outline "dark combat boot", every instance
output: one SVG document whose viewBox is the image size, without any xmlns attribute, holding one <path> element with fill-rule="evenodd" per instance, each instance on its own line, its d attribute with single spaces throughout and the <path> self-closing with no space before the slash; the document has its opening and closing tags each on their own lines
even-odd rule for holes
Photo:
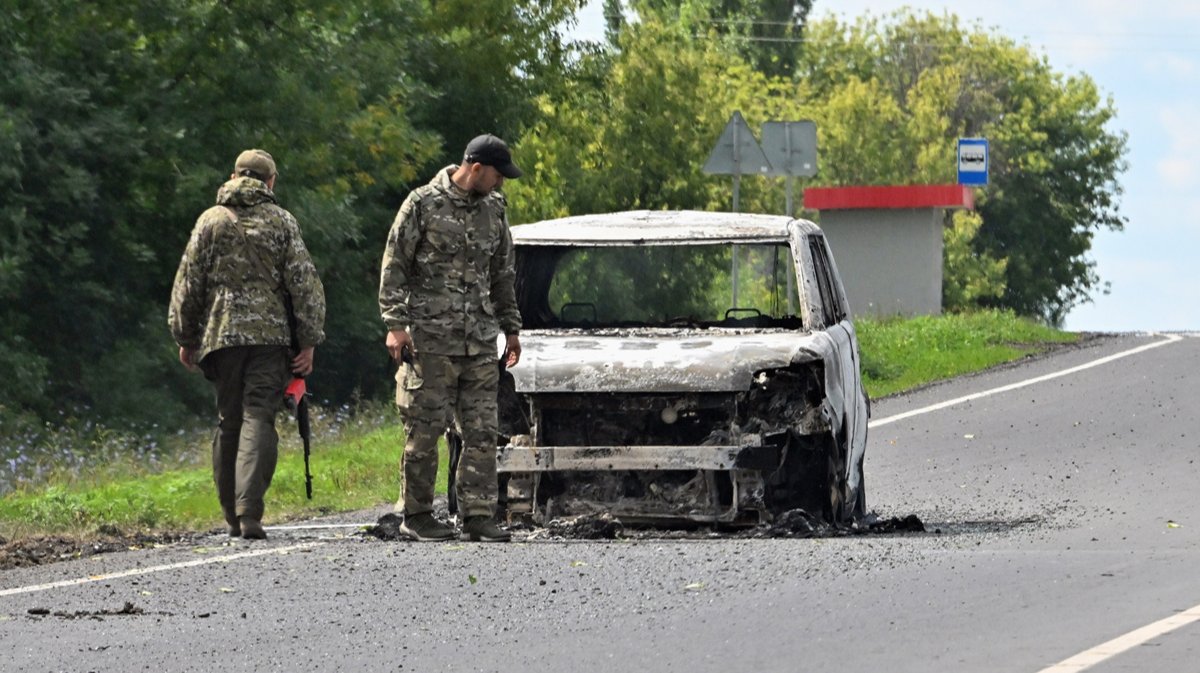
<svg viewBox="0 0 1200 673">
<path fill-rule="evenodd" d="M 267 536 L 259 520 L 242 515 L 239 519 L 241 534 L 244 539 L 266 539 Z"/>
<path fill-rule="evenodd" d="M 490 516 L 473 516 L 467 518 L 463 526 L 463 537 L 471 541 L 494 542 L 507 542 L 511 540 L 511 534 L 498 526 Z"/>
<path fill-rule="evenodd" d="M 236 515 L 232 510 L 223 510 L 224 514 L 224 517 L 228 527 L 228 535 L 231 537 L 241 537 L 242 533 L 238 517 Z"/>
<path fill-rule="evenodd" d="M 434 518 L 431 512 L 422 512 L 411 516 L 406 514 L 403 523 L 399 526 L 399 531 L 417 541 L 443 541 L 457 539 L 457 533 L 453 527 Z"/>
</svg>

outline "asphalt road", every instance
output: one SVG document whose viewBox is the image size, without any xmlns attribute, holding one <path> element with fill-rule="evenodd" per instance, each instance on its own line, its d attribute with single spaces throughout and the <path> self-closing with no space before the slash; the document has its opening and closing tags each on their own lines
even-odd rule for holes
<svg viewBox="0 0 1200 673">
<path fill-rule="evenodd" d="M 930 530 L 923 534 L 775 540 L 726 539 L 524 543 L 504 545 L 383 542 L 342 529 L 274 530 L 266 543 L 211 537 L 210 543 L 129 552 L 0 573 L 0 671 L 825 671 L 1090 671 L 1200 671 L 1200 517 L 1195 515 L 1200 431 L 1200 337 L 1133 335 L 1094 340 L 1087 346 L 875 403 L 867 459 L 868 506 L 884 517 L 917 514 Z"/>
</svg>

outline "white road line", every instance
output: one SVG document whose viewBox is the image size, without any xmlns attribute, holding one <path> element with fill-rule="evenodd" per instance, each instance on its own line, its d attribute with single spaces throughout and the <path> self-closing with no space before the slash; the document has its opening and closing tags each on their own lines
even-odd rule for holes
<svg viewBox="0 0 1200 673">
<path fill-rule="evenodd" d="M 341 523 L 339 524 L 303 524 L 270 526 L 264 527 L 265 530 L 270 531 L 314 530 L 344 528 L 365 528 L 377 525 L 374 523 Z"/>
<path fill-rule="evenodd" d="M 1156 342 L 1104 357 L 1072 368 L 961 397 L 887 417 L 870 421 L 868 427 L 872 429 L 895 422 L 978 399 L 1032 385 L 1076 373 L 1094 367 L 1106 364 L 1119 359 L 1182 340 L 1182 336 L 1175 334 L 1164 334 L 1165 340 Z"/>
<path fill-rule="evenodd" d="M 1194 607 L 1135 630 L 1075 655 L 1061 662 L 1043 669 L 1038 673 L 1076 673 L 1084 670 L 1172 631 L 1200 620 L 1200 605 Z"/>
<path fill-rule="evenodd" d="M 310 542 L 285 547 L 271 548 L 249 551 L 217 557 L 198 559 L 190 561 L 143 568 L 139 568 L 49 583 L 0 590 L 0 597 L 60 588 L 172 570 L 211 564 L 228 562 L 242 559 L 275 554 L 282 554 L 314 547 L 325 543 L 319 542 Z"/>
<path fill-rule="evenodd" d="M 1142 627 L 1071 657 L 1059 663 L 1043 669 L 1037 673 L 1077 673 L 1171 631 L 1200 620 L 1200 605 Z M 1176 334 L 1162 334 L 1166 339 L 1108 356 L 1068 369 L 1003 386 L 872 421 L 868 427 L 873 428 L 989 396 L 1021 388 L 1072 374 L 1109 363 L 1119 359 L 1183 340 L 1183 336 Z"/>
</svg>

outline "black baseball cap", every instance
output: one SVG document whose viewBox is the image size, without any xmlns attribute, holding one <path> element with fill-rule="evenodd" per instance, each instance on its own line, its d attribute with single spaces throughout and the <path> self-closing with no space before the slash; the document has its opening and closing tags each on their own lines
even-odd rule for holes
<svg viewBox="0 0 1200 673">
<path fill-rule="evenodd" d="M 512 161 L 511 153 L 506 143 L 495 135 L 485 134 L 476 137 L 469 142 L 464 153 L 464 162 L 477 163 L 494 167 L 507 178 L 513 179 L 521 177 L 523 173 Z"/>
</svg>

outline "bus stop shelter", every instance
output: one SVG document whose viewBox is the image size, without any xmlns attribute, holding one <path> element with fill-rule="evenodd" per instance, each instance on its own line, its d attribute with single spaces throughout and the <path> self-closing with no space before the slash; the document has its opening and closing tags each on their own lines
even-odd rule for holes
<svg viewBox="0 0 1200 673">
<path fill-rule="evenodd" d="M 913 186 L 864 186 L 809 188 L 804 190 L 804 208 L 819 211 L 819 223 L 831 248 L 853 313 L 875 317 L 937 315 L 942 312 L 943 232 L 946 210 L 975 208 L 972 188 L 961 185 L 917 185 Z"/>
</svg>

